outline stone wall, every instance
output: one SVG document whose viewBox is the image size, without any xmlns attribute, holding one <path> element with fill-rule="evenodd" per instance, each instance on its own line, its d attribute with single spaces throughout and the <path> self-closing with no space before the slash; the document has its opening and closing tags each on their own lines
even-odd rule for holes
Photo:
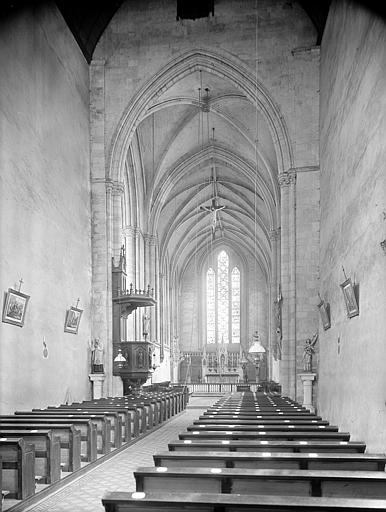
<svg viewBox="0 0 386 512">
<path fill-rule="evenodd" d="M 82 400 L 89 396 L 88 343 L 90 339 L 90 285 L 91 281 L 89 155 L 89 77 L 87 64 L 57 8 L 53 3 L 44 7 L 27 9 L 0 23 L 0 203 L 1 230 L 0 271 L 1 293 L 18 285 L 19 278 L 24 280 L 21 291 L 30 295 L 23 328 L 0 322 L 0 413 L 10 413 L 16 410 L 62 403 L 65 399 Z M 63 332 L 66 311 L 80 297 L 79 308 L 84 310 L 77 335 Z M 44 340 L 48 349 L 48 358 L 43 356 Z"/>
<path fill-rule="evenodd" d="M 386 373 L 383 368 L 386 357 L 386 346 L 385 342 L 386 320 L 385 254 L 379 244 L 386 236 L 385 203 L 386 176 L 384 168 L 386 157 L 385 137 L 386 129 L 386 23 L 354 2 L 343 1 L 332 4 L 321 48 L 321 247 L 320 255 L 321 277 L 320 289 L 322 297 L 331 304 L 331 328 L 320 335 L 319 413 L 344 430 L 351 431 L 353 440 L 364 440 L 370 451 L 383 450 L 386 442 L 386 412 L 385 403 Z M 342 266 L 349 277 L 359 285 L 359 316 L 348 319 L 340 285 L 345 279 Z"/>
</svg>

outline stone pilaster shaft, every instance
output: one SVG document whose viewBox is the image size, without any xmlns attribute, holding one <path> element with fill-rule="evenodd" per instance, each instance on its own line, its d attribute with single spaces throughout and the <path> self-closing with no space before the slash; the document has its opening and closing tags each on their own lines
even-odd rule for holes
<svg viewBox="0 0 386 512">
<path fill-rule="evenodd" d="M 269 349 L 270 356 L 269 359 L 269 379 L 272 375 L 272 360 L 273 354 L 277 354 L 277 335 L 278 337 L 277 328 L 276 313 L 275 300 L 277 300 L 278 292 L 280 265 L 280 228 L 270 230 L 269 236 L 271 244 L 271 252 L 272 270 L 270 288 L 270 303 L 271 307 L 269 312 L 270 316 Z"/>
<path fill-rule="evenodd" d="M 296 169 L 291 169 L 279 175 L 279 182 L 281 189 L 281 280 L 283 300 L 282 307 L 282 352 L 281 375 L 283 394 L 295 399 L 296 395 Z"/>
<path fill-rule="evenodd" d="M 105 123 L 104 113 L 105 109 L 105 64 L 103 60 L 94 60 L 90 66 L 90 153 L 91 175 L 92 242 L 92 300 L 91 323 L 92 327 L 91 338 L 101 338 L 105 348 L 105 369 L 106 377 L 103 393 L 106 397 L 112 390 L 112 322 L 111 291 L 112 276 L 111 271 L 111 246 L 109 242 L 111 233 L 111 220 L 110 216 L 111 210 L 110 194 L 106 185 L 105 162 Z"/>
</svg>

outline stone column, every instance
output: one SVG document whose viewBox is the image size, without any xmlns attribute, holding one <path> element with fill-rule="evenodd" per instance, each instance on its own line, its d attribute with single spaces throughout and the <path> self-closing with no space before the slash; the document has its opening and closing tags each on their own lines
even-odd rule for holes
<svg viewBox="0 0 386 512">
<path fill-rule="evenodd" d="M 159 248 L 158 243 L 155 247 L 155 283 L 154 287 L 155 291 L 155 297 L 157 300 L 157 304 L 155 307 L 156 322 L 155 327 L 155 341 L 160 341 L 161 334 L 160 331 L 161 320 L 160 315 L 160 271 L 159 252 Z"/>
<path fill-rule="evenodd" d="M 112 182 L 112 215 L 111 219 L 112 223 L 112 253 L 116 260 L 119 258 L 120 252 L 121 247 L 123 242 L 122 207 L 122 200 L 124 193 L 124 184 L 119 182 Z"/>
<path fill-rule="evenodd" d="M 133 253 L 134 253 L 133 266 L 133 279 L 134 277 L 133 286 L 134 289 L 140 289 L 140 238 L 141 234 L 140 230 L 137 226 L 134 230 L 134 236 L 133 240 L 134 244 Z M 142 340 L 142 317 L 140 316 L 141 308 L 139 308 L 132 313 L 134 322 L 134 328 L 135 340 Z"/>
<path fill-rule="evenodd" d="M 315 413 L 315 409 L 312 403 L 312 390 L 313 382 L 316 377 L 316 373 L 303 373 L 299 375 L 303 385 L 303 401 L 302 406 L 310 410 L 311 413 Z"/>
<path fill-rule="evenodd" d="M 150 280 L 149 284 L 153 290 L 154 297 L 156 297 L 156 289 L 157 269 L 156 271 L 157 265 L 157 254 L 158 240 L 156 236 L 152 236 L 150 244 L 150 255 L 151 263 Z M 158 305 L 151 308 L 152 312 L 151 332 L 150 333 L 152 342 L 157 340 L 157 311 Z"/>
<path fill-rule="evenodd" d="M 105 121 L 104 117 L 105 107 L 104 99 L 105 95 L 105 62 L 101 60 L 92 60 L 90 67 L 90 146 L 91 186 L 92 234 L 91 238 L 92 252 L 92 283 L 91 338 L 101 338 L 105 348 L 105 364 L 106 380 L 102 392 L 106 394 L 110 394 L 112 382 L 112 364 L 111 355 L 112 333 L 112 313 L 111 290 L 112 277 L 111 272 L 111 237 L 109 212 L 111 207 L 109 186 L 106 182 L 105 163 Z"/>
<path fill-rule="evenodd" d="M 281 374 L 282 394 L 296 399 L 296 201 L 295 197 L 296 191 L 296 169 L 291 169 L 284 172 L 279 175 L 279 182 L 281 189 L 281 280 L 283 300 L 282 307 L 282 351 Z"/>
<path fill-rule="evenodd" d="M 134 228 L 131 226 L 125 226 L 123 230 L 123 234 L 125 239 L 126 253 L 126 272 L 127 276 L 126 281 L 126 288 L 130 290 L 130 285 L 132 282 L 134 287 L 135 280 L 134 275 L 135 253 Z M 126 322 L 126 326 L 127 340 L 135 340 L 134 319 L 134 315 L 132 314 L 128 316 Z"/>
<path fill-rule="evenodd" d="M 156 278 L 156 251 L 157 237 L 153 235 L 146 235 L 145 238 L 145 290 L 149 284 L 151 289 L 153 288 L 155 294 Z M 150 340 L 155 342 L 156 338 L 156 317 L 157 313 L 156 308 L 157 306 L 149 308 L 148 312 L 151 316 L 150 329 Z"/>
<path fill-rule="evenodd" d="M 89 378 L 92 383 L 92 399 L 99 399 L 105 396 L 103 393 L 103 387 L 106 375 L 102 373 L 92 373 L 94 374 L 89 374 Z"/>
<path fill-rule="evenodd" d="M 277 330 L 276 315 L 275 300 L 277 299 L 278 291 L 278 261 L 280 230 L 280 228 L 270 230 L 269 236 L 271 244 L 271 255 L 272 267 L 270 287 L 270 309 L 269 314 L 270 318 L 269 343 L 269 378 L 272 378 L 272 359 L 275 354 L 276 356 L 278 352 L 277 343 Z"/>
</svg>

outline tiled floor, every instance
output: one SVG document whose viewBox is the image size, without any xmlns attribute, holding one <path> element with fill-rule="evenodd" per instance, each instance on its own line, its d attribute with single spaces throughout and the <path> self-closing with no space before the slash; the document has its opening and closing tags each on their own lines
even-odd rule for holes
<svg viewBox="0 0 386 512">
<path fill-rule="evenodd" d="M 24 509 L 33 512 L 75 512 L 103 512 L 104 508 L 101 503 L 101 498 L 105 491 L 114 491 L 118 490 L 135 491 L 135 483 L 132 472 L 139 466 L 154 466 L 152 455 L 156 452 L 167 449 L 167 442 L 178 438 L 178 433 L 182 431 L 207 408 L 219 399 L 219 397 L 192 397 L 185 412 L 170 420 L 160 428 L 100 465 L 91 470 L 85 475 L 70 483 L 65 487 L 36 504 Z"/>
</svg>

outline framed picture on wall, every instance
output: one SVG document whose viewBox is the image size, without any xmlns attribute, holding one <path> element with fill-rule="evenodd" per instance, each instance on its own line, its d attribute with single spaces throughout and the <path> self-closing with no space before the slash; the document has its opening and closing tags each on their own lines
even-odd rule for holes
<svg viewBox="0 0 386 512">
<path fill-rule="evenodd" d="M 64 332 L 72 333 L 73 334 L 77 334 L 80 322 L 80 320 L 83 312 L 84 311 L 74 307 L 70 307 L 70 308 L 66 313 L 65 323 L 64 328 Z"/>
<path fill-rule="evenodd" d="M 359 315 L 359 308 L 357 300 L 355 293 L 355 289 L 350 277 L 343 282 L 340 286 L 342 290 L 345 302 L 348 317 L 351 318 L 355 316 Z"/>
<path fill-rule="evenodd" d="M 22 327 L 24 323 L 26 311 L 27 306 L 30 296 L 27 295 L 13 289 L 9 288 L 7 292 L 5 292 L 4 297 L 2 320 L 3 322 L 8 323 Z"/>
<path fill-rule="evenodd" d="M 323 327 L 324 330 L 328 330 L 331 326 L 330 315 L 330 307 L 329 303 L 324 302 L 324 300 L 321 300 L 321 301 L 318 305 L 320 315 Z"/>
</svg>

